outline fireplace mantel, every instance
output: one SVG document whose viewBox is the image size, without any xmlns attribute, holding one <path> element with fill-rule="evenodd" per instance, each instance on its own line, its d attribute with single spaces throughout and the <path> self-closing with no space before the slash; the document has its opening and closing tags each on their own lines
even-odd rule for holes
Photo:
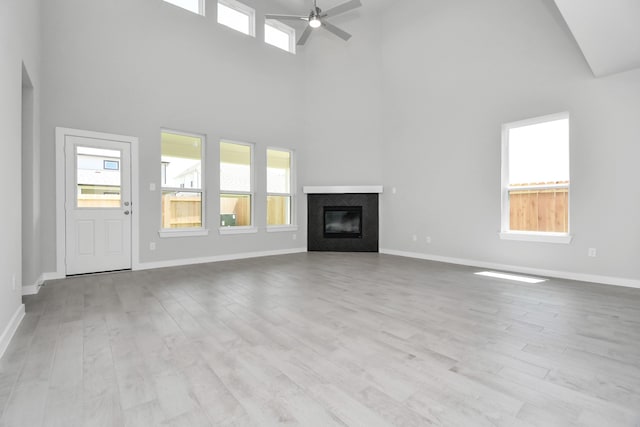
<svg viewBox="0 0 640 427">
<path fill-rule="evenodd" d="M 370 185 L 368 186 L 303 186 L 303 193 L 308 194 L 370 194 L 375 193 L 379 194 L 383 193 L 383 185 Z"/>
</svg>

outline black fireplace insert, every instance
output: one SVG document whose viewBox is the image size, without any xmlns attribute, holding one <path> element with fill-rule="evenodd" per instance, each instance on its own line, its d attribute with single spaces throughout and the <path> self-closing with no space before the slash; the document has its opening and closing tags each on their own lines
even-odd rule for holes
<svg viewBox="0 0 640 427">
<path fill-rule="evenodd" d="M 325 238 L 362 238 L 362 206 L 324 206 L 323 229 L 323 234 Z"/>
</svg>

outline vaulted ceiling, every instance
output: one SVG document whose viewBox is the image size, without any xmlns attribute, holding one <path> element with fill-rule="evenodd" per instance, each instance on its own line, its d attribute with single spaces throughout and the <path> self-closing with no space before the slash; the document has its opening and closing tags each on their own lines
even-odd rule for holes
<svg viewBox="0 0 640 427">
<path fill-rule="evenodd" d="M 627 71 L 640 67 L 640 0 L 555 0 L 558 7 L 595 76 L 600 76 Z"/>
<path fill-rule="evenodd" d="M 594 75 L 598 77 L 640 68 L 640 0 L 554 0 L 582 52 Z M 275 8 L 274 13 L 284 11 L 303 14 L 312 7 L 313 0 L 271 0 Z M 362 0 L 363 9 L 380 11 L 388 7 L 402 7 L 411 2 L 400 0 Z M 342 3 L 347 0 L 317 0 L 318 6 L 325 10 Z"/>
</svg>

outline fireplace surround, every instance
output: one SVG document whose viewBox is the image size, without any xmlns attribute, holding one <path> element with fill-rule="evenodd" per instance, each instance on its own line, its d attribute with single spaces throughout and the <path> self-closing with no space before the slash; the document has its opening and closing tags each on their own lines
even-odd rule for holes
<svg viewBox="0 0 640 427">
<path fill-rule="evenodd" d="M 307 239 L 309 251 L 366 252 L 378 252 L 379 228 L 379 199 L 378 194 L 382 192 L 382 186 L 368 186 L 364 187 L 304 187 L 304 192 L 307 193 L 308 209 Z"/>
</svg>

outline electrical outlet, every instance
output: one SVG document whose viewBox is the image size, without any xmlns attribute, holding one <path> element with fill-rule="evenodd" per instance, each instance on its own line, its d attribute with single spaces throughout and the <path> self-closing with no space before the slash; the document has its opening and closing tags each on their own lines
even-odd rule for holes
<svg viewBox="0 0 640 427">
<path fill-rule="evenodd" d="M 430 236 L 427 236 L 426 238 L 426 242 L 427 244 L 431 244 L 432 240 Z"/>
<path fill-rule="evenodd" d="M 392 187 L 392 194 L 396 194 L 396 187 Z"/>
<path fill-rule="evenodd" d="M 417 234 L 416 236 L 415 233 L 412 237 L 412 239 L 415 243 L 418 239 Z"/>
<path fill-rule="evenodd" d="M 154 183 L 150 183 L 149 186 L 149 190 L 151 191 L 155 191 L 156 189 L 156 184 Z"/>
<path fill-rule="evenodd" d="M 150 242 L 149 247 L 149 248 L 151 251 L 155 251 L 156 249 L 156 243 L 154 242 Z"/>
<path fill-rule="evenodd" d="M 297 239 L 297 235 L 295 234 L 293 234 L 292 237 L 293 240 L 296 240 Z"/>
<path fill-rule="evenodd" d="M 589 248 L 588 251 L 588 256 L 591 257 L 595 257 L 597 256 L 597 252 L 596 248 Z"/>
</svg>

